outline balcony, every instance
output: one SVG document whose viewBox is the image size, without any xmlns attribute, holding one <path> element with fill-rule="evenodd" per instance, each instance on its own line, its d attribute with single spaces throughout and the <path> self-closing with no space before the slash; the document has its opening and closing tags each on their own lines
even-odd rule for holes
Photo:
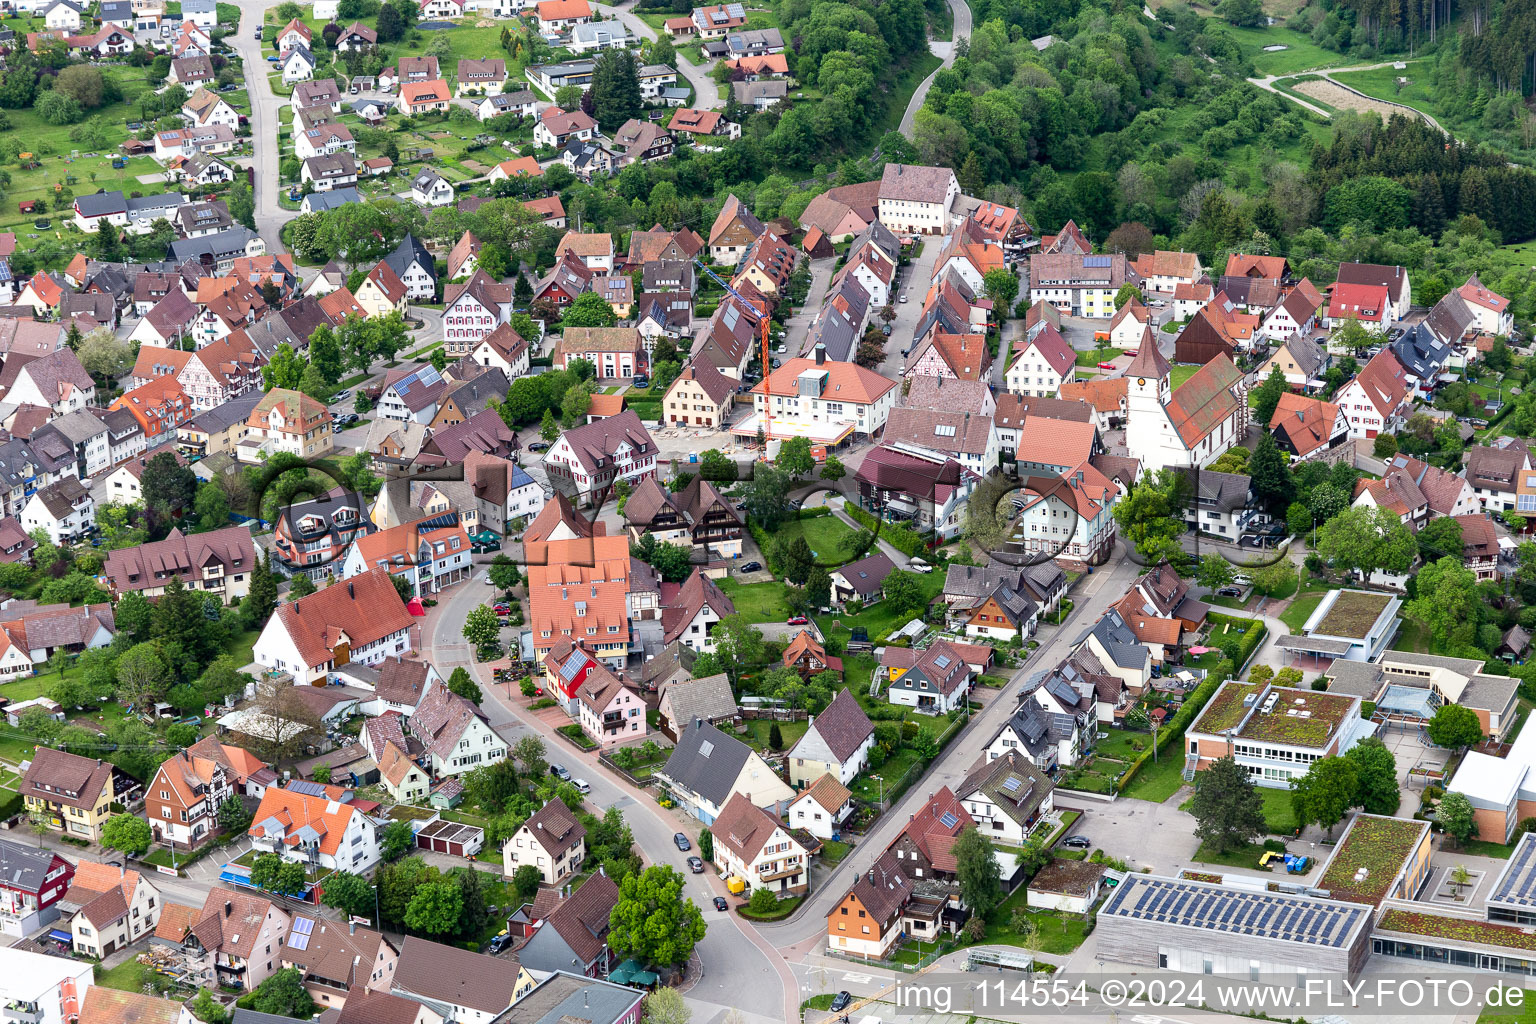
<svg viewBox="0 0 1536 1024">
<path fill-rule="evenodd" d="M 771 870 L 761 870 L 758 874 L 759 881 L 769 882 L 805 873 L 805 866 L 798 861 L 786 863 Z"/>
<path fill-rule="evenodd" d="M 16 1024 L 40 1024 L 43 1018 L 43 1010 L 39 1004 L 18 1001 L 7 1003 L 4 1008 L 4 1019 L 8 1022 L 16 1022 Z"/>
</svg>

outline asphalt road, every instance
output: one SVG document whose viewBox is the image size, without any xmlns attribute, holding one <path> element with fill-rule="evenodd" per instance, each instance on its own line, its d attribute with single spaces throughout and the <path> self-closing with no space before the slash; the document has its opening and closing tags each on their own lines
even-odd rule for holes
<svg viewBox="0 0 1536 1024">
<path fill-rule="evenodd" d="M 242 57 L 245 86 L 251 103 L 250 124 L 254 146 L 255 181 L 254 186 L 256 230 L 265 241 L 269 253 L 281 253 L 286 251 L 280 236 L 281 225 L 293 216 L 279 207 L 278 198 L 280 187 L 278 134 L 279 112 L 287 99 L 272 94 L 266 77 L 269 66 L 262 43 L 253 38 L 255 28 L 263 23 L 265 11 L 277 5 L 275 0 L 239 0 L 241 19 L 238 30 L 224 40 Z"/>
<path fill-rule="evenodd" d="M 923 81 L 913 93 L 899 127 L 900 132 L 909 138 L 913 135 L 916 113 L 921 107 L 938 71 L 953 65 L 955 54 L 955 42 L 961 39 L 968 39 L 971 33 L 971 10 L 966 0 L 947 0 L 953 17 L 952 41 L 930 40 L 930 51 L 942 58 L 942 65 Z"/>
<path fill-rule="evenodd" d="M 424 631 L 425 656 L 445 675 L 461 664 L 475 677 L 484 694 L 481 706 L 493 728 L 512 744 L 523 735 L 536 734 L 544 740 L 550 761 L 561 763 L 591 784 L 590 804 L 595 808 L 617 807 L 623 812 L 644 860 L 649 864 L 669 864 L 688 880 L 686 891 L 703 912 L 709 930 L 695 952 L 703 975 L 686 995 L 695 1008 L 694 1020 L 708 1021 L 726 1009 L 740 1010 L 750 1023 L 788 1021 L 798 1005 L 796 981 L 771 944 L 757 935 L 752 926 L 732 913 L 717 913 L 710 904 L 715 895 L 725 895 L 724 886 L 712 870 L 696 876 L 687 871 L 686 857 L 696 853 L 700 823 L 659 807 L 653 798 L 629 785 L 599 766 L 595 755 L 581 753 L 521 705 L 521 696 L 511 697 L 507 686 L 497 687 L 474 660 L 459 630 L 469 610 L 493 596 L 493 589 L 482 582 L 483 567 L 471 581 L 458 587 L 439 604 Z M 677 850 L 672 838 L 679 830 L 688 834 L 694 847 L 688 855 Z"/>
</svg>

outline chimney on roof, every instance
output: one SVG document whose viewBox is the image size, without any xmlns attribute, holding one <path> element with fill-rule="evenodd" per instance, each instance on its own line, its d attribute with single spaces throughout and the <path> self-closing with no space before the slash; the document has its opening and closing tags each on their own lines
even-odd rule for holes
<svg viewBox="0 0 1536 1024">
<path fill-rule="evenodd" d="M 225 918 L 232 916 L 232 902 L 227 899 L 224 903 Z"/>
<path fill-rule="evenodd" d="M 350 582 L 347 585 L 349 597 L 355 599 L 355 591 L 354 584 Z"/>
<path fill-rule="evenodd" d="M 815 361 L 817 365 L 824 365 L 826 358 L 826 350 L 824 344 L 818 344 L 815 349 Z"/>
</svg>

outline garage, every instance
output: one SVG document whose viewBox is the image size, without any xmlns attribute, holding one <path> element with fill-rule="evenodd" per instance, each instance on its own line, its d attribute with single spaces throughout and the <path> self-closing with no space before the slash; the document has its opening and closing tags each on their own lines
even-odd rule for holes
<svg viewBox="0 0 1536 1024">
<path fill-rule="evenodd" d="M 416 833 L 416 844 L 419 849 L 462 857 L 472 857 L 481 850 L 484 840 L 484 831 L 479 827 L 437 819 L 431 821 Z"/>
</svg>

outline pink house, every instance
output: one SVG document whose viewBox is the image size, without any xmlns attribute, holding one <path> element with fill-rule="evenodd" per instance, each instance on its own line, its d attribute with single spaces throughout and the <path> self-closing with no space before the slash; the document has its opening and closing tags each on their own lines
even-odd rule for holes
<svg viewBox="0 0 1536 1024">
<path fill-rule="evenodd" d="M 642 741 L 647 734 L 646 706 L 640 693 L 626 684 L 599 661 L 593 668 L 577 692 L 578 716 L 583 732 L 603 749 L 622 744 Z"/>
</svg>

